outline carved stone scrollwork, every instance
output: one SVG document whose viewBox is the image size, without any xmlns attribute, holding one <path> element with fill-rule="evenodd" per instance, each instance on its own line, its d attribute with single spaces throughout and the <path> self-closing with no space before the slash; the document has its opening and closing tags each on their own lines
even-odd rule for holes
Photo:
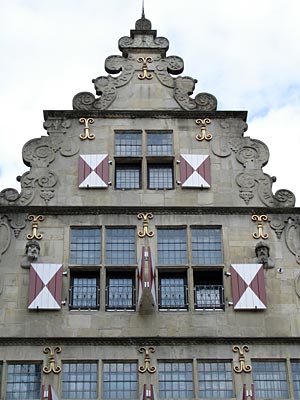
<svg viewBox="0 0 300 400">
<path fill-rule="evenodd" d="M 7 216 L 2 216 L 0 219 L 0 262 L 2 257 L 2 256 L 7 250 L 10 244 L 11 240 L 11 230 L 9 225 Z"/>
<path fill-rule="evenodd" d="M 65 134 L 67 131 L 71 126 L 71 121 L 67 119 L 61 119 L 49 118 L 49 119 L 45 121 L 43 125 L 44 129 L 46 129 L 48 134 L 50 135 L 53 134 Z"/>
<path fill-rule="evenodd" d="M 22 229 L 24 229 L 26 225 L 27 221 L 27 216 L 24 214 L 15 214 L 11 216 L 8 216 L 8 221 L 10 226 L 13 230 L 14 234 L 16 238 L 18 237 Z"/>
<path fill-rule="evenodd" d="M 202 92 L 204 93 L 200 93 L 195 96 L 195 102 L 197 106 L 197 109 L 201 111 L 215 111 L 217 108 L 217 101 L 216 97 L 211 94 Z"/>
<path fill-rule="evenodd" d="M 275 231 L 277 238 L 280 239 L 282 235 L 283 231 L 285 227 L 285 223 L 279 219 L 275 218 L 272 218 L 269 223 L 271 228 Z"/>
<path fill-rule="evenodd" d="M 240 197 L 244 200 L 247 205 L 249 202 L 254 196 L 253 192 L 256 185 L 255 179 L 251 174 L 245 173 L 241 173 L 237 175 L 236 180 L 237 185 L 241 188 L 239 189 L 240 193 Z"/>
<path fill-rule="evenodd" d="M 286 228 L 285 231 L 285 238 L 286 244 L 290 252 L 294 255 L 295 255 L 297 263 L 300 264 L 300 220 L 298 219 L 289 218 L 287 222 Z"/>
<path fill-rule="evenodd" d="M 170 74 L 176 75 L 182 73 L 182 72 L 184 68 L 184 63 L 182 59 L 182 58 L 175 56 L 169 56 L 164 59 L 160 59 L 155 68 L 155 72 L 156 76 L 161 83 L 165 86 L 167 87 L 174 88 L 175 84 L 175 80 Z"/>
<path fill-rule="evenodd" d="M 39 139 L 33 139 L 29 141 L 24 145 L 22 154 L 23 156 L 24 163 L 28 166 L 44 167 L 48 167 L 55 158 L 55 152 L 48 138 L 41 138 Z"/>
</svg>

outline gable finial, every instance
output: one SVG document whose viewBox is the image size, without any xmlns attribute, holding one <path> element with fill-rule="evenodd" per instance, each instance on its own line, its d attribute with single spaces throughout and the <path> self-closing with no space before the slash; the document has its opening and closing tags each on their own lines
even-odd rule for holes
<svg viewBox="0 0 300 400">
<path fill-rule="evenodd" d="M 144 4 L 144 0 L 142 0 L 142 17 L 144 20 L 145 16 Z"/>
</svg>

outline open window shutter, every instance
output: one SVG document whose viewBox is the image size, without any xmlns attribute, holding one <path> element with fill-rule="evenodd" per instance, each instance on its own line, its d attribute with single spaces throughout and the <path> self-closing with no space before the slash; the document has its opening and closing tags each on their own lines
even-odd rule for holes
<svg viewBox="0 0 300 400">
<path fill-rule="evenodd" d="M 144 383 L 142 393 L 140 397 L 140 400 L 157 400 L 157 397 L 153 387 L 153 384 L 150 384 L 150 390 L 147 390 L 147 385 L 145 384 Z"/>
<path fill-rule="evenodd" d="M 210 188 L 211 184 L 210 156 L 208 155 L 182 154 L 180 156 L 180 179 L 182 187 L 201 188 Z"/>
<path fill-rule="evenodd" d="M 142 253 L 138 267 L 138 280 L 139 284 L 138 303 L 138 307 L 139 309 L 142 305 L 144 310 L 151 308 L 157 304 L 156 295 L 156 278 L 155 267 L 151 251 L 149 246 L 147 249 L 144 246 L 142 249 Z"/>
<path fill-rule="evenodd" d="M 156 292 L 156 272 L 155 268 L 154 259 L 152 256 L 152 253 L 150 247 L 148 247 L 148 267 L 149 275 L 148 273 L 149 278 L 149 282 L 152 300 L 152 304 L 156 306 L 157 305 Z"/>
<path fill-rule="evenodd" d="M 41 400 L 59 400 L 59 399 L 57 395 L 51 385 L 48 385 L 48 390 L 45 390 L 45 385 L 42 385 L 42 395 Z"/>
<path fill-rule="evenodd" d="M 138 264 L 138 307 L 142 306 L 141 305 L 144 288 L 145 287 L 144 282 L 144 278 L 145 260 L 145 248 L 143 245 L 142 249 L 142 253 Z"/>
<path fill-rule="evenodd" d="M 263 264 L 232 264 L 231 267 L 232 294 L 233 302 L 233 306 L 235 310 L 266 309 L 266 295 L 264 275 Z"/>
<path fill-rule="evenodd" d="M 31 264 L 30 269 L 29 294 L 28 309 L 41 309 L 56 310 L 61 308 L 62 294 L 62 278 L 63 268 L 61 264 Z"/>
<path fill-rule="evenodd" d="M 107 188 L 109 183 L 109 158 L 107 154 L 90 154 L 88 155 L 80 155 L 79 158 L 78 183 L 80 188 Z"/>
</svg>

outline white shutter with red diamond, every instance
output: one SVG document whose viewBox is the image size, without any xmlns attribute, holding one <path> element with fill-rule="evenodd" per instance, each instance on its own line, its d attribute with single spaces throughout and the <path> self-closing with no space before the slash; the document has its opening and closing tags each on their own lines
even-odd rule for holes
<svg viewBox="0 0 300 400">
<path fill-rule="evenodd" d="M 231 264 L 231 276 L 232 290 L 233 306 L 235 310 L 266 309 L 266 295 L 264 275 L 263 264 Z"/>
<path fill-rule="evenodd" d="M 144 310 L 151 308 L 157 304 L 156 295 L 156 277 L 155 266 L 153 258 L 151 252 L 150 247 L 147 248 L 143 247 L 141 256 L 138 267 L 138 280 L 139 284 L 138 303 L 139 309 L 142 305 Z"/>
<path fill-rule="evenodd" d="M 208 155 L 182 154 L 180 156 L 180 179 L 182 187 L 203 188 L 210 188 L 211 184 L 210 156 Z"/>
<path fill-rule="evenodd" d="M 79 162 L 78 179 L 80 188 L 104 188 L 108 187 L 109 173 L 109 158 L 107 154 L 91 154 L 87 155 L 79 155 Z"/>
<path fill-rule="evenodd" d="M 55 310 L 61 308 L 62 294 L 62 278 L 63 268 L 61 264 L 32 264 L 30 267 L 29 294 L 28 309 L 51 309 Z"/>
</svg>

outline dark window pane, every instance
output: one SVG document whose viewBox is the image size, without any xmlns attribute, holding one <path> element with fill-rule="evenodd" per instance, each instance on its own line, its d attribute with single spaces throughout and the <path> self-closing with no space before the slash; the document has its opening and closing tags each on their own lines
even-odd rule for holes
<svg viewBox="0 0 300 400">
<path fill-rule="evenodd" d="M 294 391 L 294 395 L 295 399 L 300 399 L 300 361 L 293 361 L 291 362 L 292 370 L 293 383 Z"/>
<path fill-rule="evenodd" d="M 147 154 L 150 155 L 172 155 L 173 151 L 173 142 L 172 133 L 161 132 L 159 133 L 148 133 L 147 136 Z"/>
<path fill-rule="evenodd" d="M 223 259 L 222 254 L 221 231 L 222 230 L 214 228 L 208 229 L 200 229 L 192 228 L 192 263 L 200 265 L 210 265 L 221 264 Z"/>
<path fill-rule="evenodd" d="M 70 251 L 70 263 L 73 264 L 89 265 L 90 264 L 99 264 L 101 259 L 101 229 L 97 228 L 83 229 L 79 229 L 71 228 Z"/>
<path fill-rule="evenodd" d="M 39 400 L 41 395 L 41 364 L 9 364 L 7 368 L 7 374 L 6 397 L 7 400 L 17 400 L 21 399 L 30 400 Z"/>
<path fill-rule="evenodd" d="M 97 388 L 98 376 L 97 363 L 92 363 L 87 362 L 83 363 L 63 363 L 62 388 L 62 398 L 69 399 L 97 399 Z"/>
<path fill-rule="evenodd" d="M 223 270 L 216 270 L 214 271 L 194 271 L 194 298 L 195 308 L 202 309 L 224 309 L 224 301 L 223 274 Z"/>
<path fill-rule="evenodd" d="M 148 188 L 151 189 L 173 189 L 173 165 L 171 164 L 148 164 Z"/>
<path fill-rule="evenodd" d="M 112 265 L 121 265 L 136 264 L 135 234 L 135 229 L 131 228 L 106 228 L 106 263 Z"/>
<path fill-rule="evenodd" d="M 116 164 L 115 169 L 115 188 L 118 189 L 139 189 L 141 186 L 141 168 L 139 164 Z"/>
<path fill-rule="evenodd" d="M 186 249 L 186 229 L 158 229 L 158 264 L 166 264 L 175 265 L 186 264 L 187 260 Z"/>
<path fill-rule="evenodd" d="M 116 133 L 115 136 L 115 153 L 116 155 L 125 156 L 132 156 L 141 155 L 142 153 L 142 137 L 141 133 L 135 132 L 124 132 L 120 133 Z"/>
</svg>

